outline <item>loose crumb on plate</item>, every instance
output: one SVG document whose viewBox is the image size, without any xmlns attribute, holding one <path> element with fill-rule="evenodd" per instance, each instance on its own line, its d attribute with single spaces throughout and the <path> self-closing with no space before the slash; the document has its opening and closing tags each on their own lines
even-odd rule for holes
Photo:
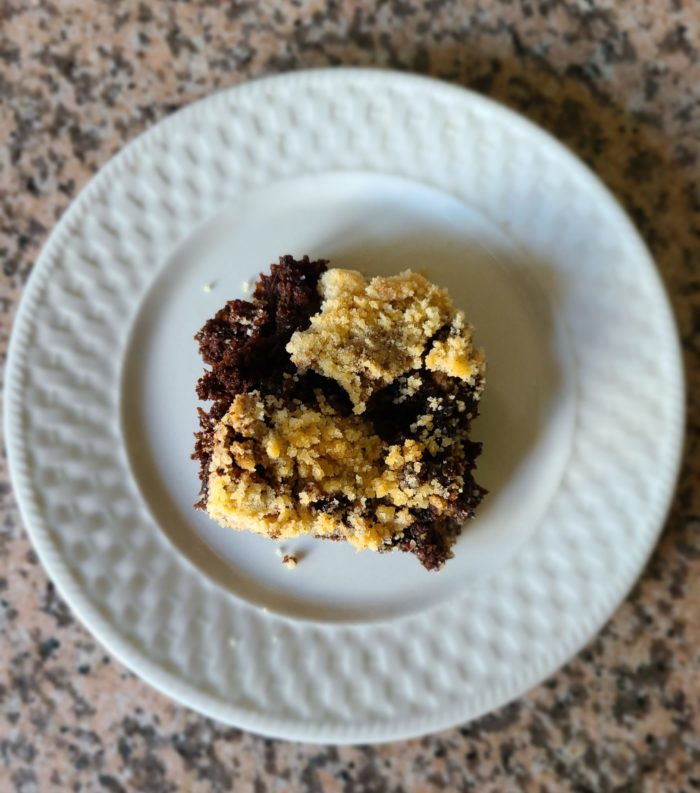
<svg viewBox="0 0 700 793">
<path fill-rule="evenodd" d="M 289 554 L 285 554 L 283 558 L 282 562 L 287 569 L 293 569 L 297 567 L 298 561 L 297 557 Z"/>
</svg>

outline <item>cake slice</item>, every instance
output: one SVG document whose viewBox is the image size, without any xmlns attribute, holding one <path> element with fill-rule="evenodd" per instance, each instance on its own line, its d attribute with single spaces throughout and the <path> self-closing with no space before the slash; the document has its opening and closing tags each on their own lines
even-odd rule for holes
<svg viewBox="0 0 700 793">
<path fill-rule="evenodd" d="M 481 446 L 468 437 L 484 387 L 484 354 L 473 345 L 472 328 L 444 291 L 413 271 L 368 279 L 356 271 L 328 268 L 328 262 L 284 257 L 259 279 L 251 301 L 231 300 L 197 334 L 201 355 L 208 367 L 197 386 L 198 397 L 211 403 L 208 411 L 201 409 L 194 457 L 200 461 L 201 495 L 198 505 L 222 526 L 259 533 L 279 540 L 305 535 L 348 542 L 356 548 L 383 551 L 398 549 L 414 554 L 426 569 L 439 569 L 450 556 L 464 521 L 472 516 L 485 491 L 472 478 Z"/>
</svg>

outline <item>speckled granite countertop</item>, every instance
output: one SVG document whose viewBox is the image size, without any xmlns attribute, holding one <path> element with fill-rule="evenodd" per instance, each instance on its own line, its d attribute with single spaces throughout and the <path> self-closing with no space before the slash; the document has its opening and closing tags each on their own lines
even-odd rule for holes
<svg viewBox="0 0 700 793">
<path fill-rule="evenodd" d="M 561 0 L 406 1 L 296 0 L 292 2 L 109 2 L 105 0 L 3 0 L 0 14 L 0 223 L 2 352 L 26 276 L 54 222 L 94 171 L 129 139 L 176 108 L 218 89 L 258 75 L 303 67 L 343 64 L 381 65 L 432 74 L 468 86 L 503 101 L 553 132 L 589 162 L 625 204 L 654 252 L 673 299 L 683 339 L 691 398 L 687 450 L 678 492 L 663 538 L 639 584 L 599 637 L 559 673 L 515 703 L 469 725 L 419 740 L 377 747 L 327 748 L 270 741 L 213 723 L 167 701 L 112 660 L 75 621 L 47 579 L 21 527 L 4 469 L 0 485 L 3 513 L 0 531 L 0 785 L 2 791 L 226 791 L 231 790 L 372 793 L 408 791 L 700 791 L 700 420 L 700 132 L 700 4 L 691 0 L 663 0 L 626 3 Z"/>
</svg>

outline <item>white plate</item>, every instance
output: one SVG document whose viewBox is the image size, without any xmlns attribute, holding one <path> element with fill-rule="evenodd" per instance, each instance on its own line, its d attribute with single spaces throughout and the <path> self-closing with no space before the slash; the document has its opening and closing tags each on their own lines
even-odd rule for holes
<svg viewBox="0 0 700 793">
<path fill-rule="evenodd" d="M 411 736 L 466 721 L 519 695 L 560 666 L 600 628 L 631 586 L 656 541 L 674 485 L 682 440 L 683 386 L 676 329 L 654 265 L 630 222 L 596 178 L 562 146 L 524 120 L 480 96 L 427 79 L 384 72 L 337 70 L 293 74 L 248 84 L 197 103 L 161 123 L 126 148 L 86 187 L 51 235 L 28 284 L 14 330 L 8 372 L 6 427 L 11 466 L 22 514 L 41 560 L 63 595 L 94 634 L 133 671 L 175 699 L 217 719 L 271 735 L 326 742 L 369 742 Z M 227 299 L 244 294 L 242 284 L 285 253 L 329 257 L 334 265 L 383 272 L 420 268 L 450 291 L 476 325 L 489 362 L 488 388 L 475 432 L 485 445 L 477 477 L 491 492 L 442 573 L 428 573 L 409 555 L 358 554 L 343 545 L 305 539 L 288 545 L 303 557 L 296 571 L 286 570 L 266 539 L 221 529 L 190 507 L 197 496 L 196 466 L 189 458 L 196 423 L 194 385 L 201 369 L 192 335 Z"/>
</svg>

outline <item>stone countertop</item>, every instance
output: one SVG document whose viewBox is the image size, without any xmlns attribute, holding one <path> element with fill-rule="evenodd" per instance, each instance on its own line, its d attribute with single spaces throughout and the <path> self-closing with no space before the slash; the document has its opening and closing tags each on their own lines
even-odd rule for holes
<svg viewBox="0 0 700 793">
<path fill-rule="evenodd" d="M 3 511 L 0 541 L 0 789 L 11 791 L 226 791 L 231 790 L 372 793 L 407 791 L 700 791 L 700 403 L 700 88 L 700 4 L 691 0 L 643 0 L 633 3 L 556 0 L 451 1 L 299 0 L 292 2 L 109 2 L 105 0 L 4 0 L 0 16 L 0 249 L 4 274 L 0 286 L 3 355 L 22 286 L 50 229 L 86 181 L 124 143 L 173 110 L 215 90 L 256 76 L 304 67 L 341 65 L 378 65 L 431 74 L 493 96 L 547 128 L 590 164 L 626 206 L 652 249 L 672 297 L 684 345 L 690 399 L 689 434 L 678 492 L 661 542 L 635 589 L 598 637 L 562 670 L 517 702 L 467 725 L 422 739 L 373 747 L 332 748 L 267 740 L 202 718 L 162 697 L 111 659 L 74 618 L 48 581 L 22 529 L 4 468 L 0 485 Z"/>
</svg>

